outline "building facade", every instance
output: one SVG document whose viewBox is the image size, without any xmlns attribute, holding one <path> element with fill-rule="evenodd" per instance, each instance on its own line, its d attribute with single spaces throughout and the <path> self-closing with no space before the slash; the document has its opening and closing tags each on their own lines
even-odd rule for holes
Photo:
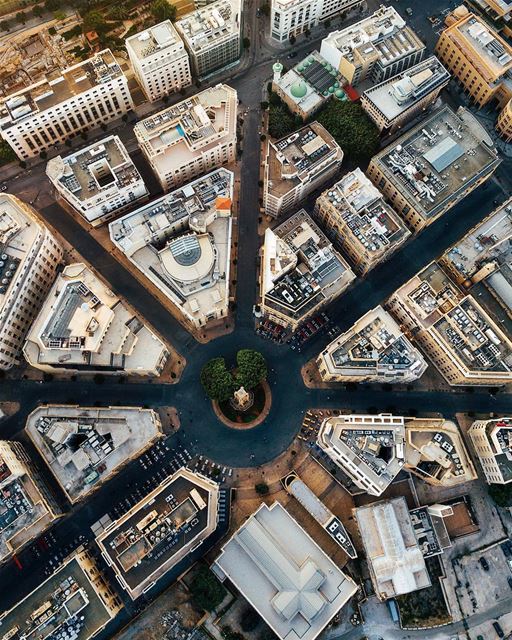
<svg viewBox="0 0 512 640">
<path fill-rule="evenodd" d="M 19 358 L 25 337 L 54 280 L 58 267 L 63 257 L 63 250 L 57 240 L 37 217 L 35 212 L 31 207 L 14 196 L 1 193 L 0 201 L 0 369 L 9 369 L 19 362 Z"/>
<path fill-rule="evenodd" d="M 482 420 L 476 420 L 471 426 L 468 433 L 485 475 L 486 481 L 490 484 L 507 484 L 512 482 L 512 420 L 507 417 Z"/>
<path fill-rule="evenodd" d="M 56 145 L 61 145 L 78 134 L 98 127 L 125 114 L 134 107 L 128 86 L 128 81 L 110 50 L 103 50 L 86 60 L 64 70 L 58 77 L 41 81 L 3 99 L 0 103 L 0 135 L 12 148 L 20 160 L 29 159 L 49 150 Z"/>
<path fill-rule="evenodd" d="M 135 76 L 148 100 L 153 102 L 191 85 L 192 81 L 189 58 L 183 42 L 174 26 L 169 19 L 125 39 L 125 45 Z"/>
</svg>

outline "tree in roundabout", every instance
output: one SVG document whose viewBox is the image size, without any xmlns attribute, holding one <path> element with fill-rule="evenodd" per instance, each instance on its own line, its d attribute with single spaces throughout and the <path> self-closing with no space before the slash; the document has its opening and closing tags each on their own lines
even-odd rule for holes
<svg viewBox="0 0 512 640">
<path fill-rule="evenodd" d="M 267 375 L 267 367 L 266 362 L 262 354 L 254 350 L 248 349 L 243 349 L 238 351 L 236 358 L 237 364 L 237 369 L 235 377 L 236 387 L 243 387 L 247 390 L 253 389 L 266 379 Z"/>
<path fill-rule="evenodd" d="M 204 389 L 210 399 L 221 402 L 229 399 L 233 394 L 235 390 L 235 382 L 231 373 L 227 370 L 224 358 L 220 357 L 213 359 L 206 363 L 201 372 L 200 378 Z"/>
</svg>

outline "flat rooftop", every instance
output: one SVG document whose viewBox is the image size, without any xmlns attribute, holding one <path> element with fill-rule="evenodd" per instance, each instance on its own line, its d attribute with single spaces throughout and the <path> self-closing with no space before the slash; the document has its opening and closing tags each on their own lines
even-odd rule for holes
<svg viewBox="0 0 512 640">
<path fill-rule="evenodd" d="M 48 405 L 39 407 L 29 415 L 25 428 L 29 436 L 71 502 L 75 502 L 86 496 L 112 475 L 118 471 L 121 466 L 140 455 L 161 433 L 160 421 L 156 413 L 149 409 L 122 407 L 99 408 L 59 405 Z"/>
<path fill-rule="evenodd" d="M 430 515 L 428 507 L 423 506 L 409 511 L 412 526 L 420 549 L 425 559 L 442 554 L 445 548 L 451 545 L 447 531 L 442 518 Z"/>
<path fill-rule="evenodd" d="M 486 423 L 486 433 L 488 442 L 494 454 L 495 460 L 506 483 L 512 481 L 512 419 L 506 417 L 490 420 Z"/>
<path fill-rule="evenodd" d="M 159 486 L 103 532 L 96 539 L 105 560 L 113 569 L 119 581 L 133 599 L 137 598 L 196 547 L 215 531 L 217 524 L 218 485 L 201 475 L 182 468 L 162 482 Z"/>
<path fill-rule="evenodd" d="M 234 36 L 238 37 L 240 33 L 240 0 L 218 0 L 188 14 L 176 22 L 176 26 L 184 39 L 188 44 L 191 50 L 198 54 L 220 44 L 225 40 Z"/>
<path fill-rule="evenodd" d="M 87 570 L 76 557 L 68 561 L 12 609 L 0 616 L 0 631 L 2 639 L 23 640 L 51 640 L 65 638 L 76 640 L 88 640 L 110 620 L 111 616 L 105 607 L 102 599 L 89 579 Z"/>
<path fill-rule="evenodd" d="M 139 60 L 143 60 L 151 57 L 160 55 L 164 51 L 183 49 L 183 43 L 176 29 L 170 20 L 166 20 L 156 25 L 150 27 L 126 39 L 125 44 Z"/>
<path fill-rule="evenodd" d="M 360 530 L 376 592 L 379 598 L 383 600 L 430 586 L 431 582 L 422 552 L 419 547 L 414 531 L 405 498 L 399 497 L 388 501 L 384 501 L 357 508 L 354 513 Z"/>
<path fill-rule="evenodd" d="M 142 178 L 118 136 L 110 136 L 84 149 L 80 150 L 65 157 L 58 156 L 49 160 L 46 171 L 52 181 L 61 185 L 65 191 L 84 203 L 103 194 L 107 198 L 111 198 L 121 190 L 128 189 L 132 185 L 142 182 Z"/>
<path fill-rule="evenodd" d="M 469 191 L 474 183 L 490 172 L 500 161 L 485 130 L 472 114 L 462 108 L 456 113 L 446 105 L 435 112 L 378 154 L 372 160 L 411 204 L 426 220 L 438 215 L 449 202 Z"/>
<path fill-rule="evenodd" d="M 392 121 L 421 101 L 426 96 L 435 90 L 447 85 L 451 75 L 434 55 L 393 77 L 364 91 L 362 98 L 372 103 L 388 121 Z"/>
<path fill-rule="evenodd" d="M 281 640 L 314 640 L 336 614 L 357 591 L 357 587 L 351 579 L 347 577 L 278 502 L 274 502 L 269 508 L 265 503 L 247 520 L 223 547 L 212 568 L 221 579 L 227 578 L 258 612 Z"/>
<path fill-rule="evenodd" d="M 44 80 L 23 89 L 0 101 L 0 128 L 7 128 L 39 112 L 43 112 L 71 98 L 97 86 L 115 79 L 123 75 L 122 71 L 110 50 L 105 49 L 86 60 L 64 70 L 54 77 L 49 76 Z"/>
</svg>

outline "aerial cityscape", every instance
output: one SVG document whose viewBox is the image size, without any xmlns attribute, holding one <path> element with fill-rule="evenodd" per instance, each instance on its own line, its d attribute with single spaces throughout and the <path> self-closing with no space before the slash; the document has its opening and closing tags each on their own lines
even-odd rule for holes
<svg viewBox="0 0 512 640">
<path fill-rule="evenodd" d="M 512 640 L 512 1 L 506 0 L 126 0 L 0 0 L 0 640 Z"/>
</svg>

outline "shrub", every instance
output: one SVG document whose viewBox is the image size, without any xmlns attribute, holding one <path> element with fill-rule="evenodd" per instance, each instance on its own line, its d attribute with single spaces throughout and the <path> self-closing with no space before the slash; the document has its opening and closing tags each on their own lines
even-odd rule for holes
<svg viewBox="0 0 512 640">
<path fill-rule="evenodd" d="M 258 494 L 259 495 L 268 495 L 269 493 L 269 488 L 267 484 L 263 482 L 255 484 L 255 490 Z"/>
<path fill-rule="evenodd" d="M 213 573 L 205 566 L 201 565 L 194 578 L 190 586 L 190 590 L 193 603 L 197 608 L 202 610 L 211 611 L 217 607 L 222 601 L 226 595 L 226 591 L 222 584 L 217 579 Z"/>
</svg>

